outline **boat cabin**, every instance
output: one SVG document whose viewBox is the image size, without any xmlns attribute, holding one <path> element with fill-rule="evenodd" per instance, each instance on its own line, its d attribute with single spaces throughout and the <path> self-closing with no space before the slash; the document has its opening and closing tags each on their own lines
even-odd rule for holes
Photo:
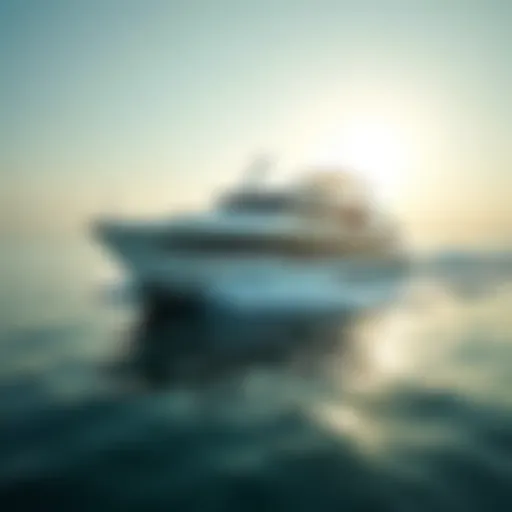
<svg viewBox="0 0 512 512">
<path fill-rule="evenodd" d="M 268 189 L 260 187 L 249 188 L 245 187 L 230 193 L 222 197 L 218 205 L 219 210 L 225 213 L 259 215 L 298 215 L 306 219 L 327 220 L 335 220 L 347 227 L 357 228 L 362 227 L 368 222 L 370 214 L 368 197 L 360 184 L 353 178 L 339 172 L 314 172 L 290 189 L 285 191 Z"/>
</svg>

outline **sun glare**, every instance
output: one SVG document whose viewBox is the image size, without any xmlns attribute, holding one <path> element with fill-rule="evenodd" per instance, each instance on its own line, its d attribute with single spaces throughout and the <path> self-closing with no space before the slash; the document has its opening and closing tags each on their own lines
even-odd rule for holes
<svg viewBox="0 0 512 512">
<path fill-rule="evenodd" d="M 332 166 L 346 167 L 360 173 L 371 185 L 381 188 L 393 188 L 406 170 L 409 163 L 409 145 L 404 134 L 394 124 L 374 119 L 361 119 L 348 125 L 336 132 L 325 141 L 315 160 L 317 163 Z"/>
</svg>

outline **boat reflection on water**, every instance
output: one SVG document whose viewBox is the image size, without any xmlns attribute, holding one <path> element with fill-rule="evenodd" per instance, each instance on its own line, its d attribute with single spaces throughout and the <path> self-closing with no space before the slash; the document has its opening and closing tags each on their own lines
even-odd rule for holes
<svg viewBox="0 0 512 512">
<path fill-rule="evenodd" d="M 325 364 L 342 355 L 347 346 L 346 340 L 351 326 L 358 315 L 354 312 L 340 312 L 336 314 L 306 316 L 302 313 L 250 315 L 223 314 L 208 308 L 172 308 L 167 305 L 156 306 L 153 302 L 150 307 L 144 307 L 138 320 L 128 335 L 128 349 L 123 359 L 123 374 L 153 388 L 187 384 L 197 386 L 207 385 L 224 380 L 242 379 L 253 369 L 276 369 L 296 372 L 300 375 L 310 375 L 321 371 Z"/>
</svg>

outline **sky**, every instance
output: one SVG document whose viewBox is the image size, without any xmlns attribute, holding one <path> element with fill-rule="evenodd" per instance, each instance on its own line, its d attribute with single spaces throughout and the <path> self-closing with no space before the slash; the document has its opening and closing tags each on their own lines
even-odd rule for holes
<svg viewBox="0 0 512 512">
<path fill-rule="evenodd" d="M 18 0 L 0 1 L 0 232 L 43 232 L 82 230 L 89 220 L 100 213 L 152 216 L 204 205 L 214 190 L 235 182 L 250 159 L 264 150 L 276 158 L 277 172 L 286 177 L 302 168 L 325 162 L 360 168 L 380 199 L 403 224 L 407 233 L 417 244 L 512 244 L 512 158 L 509 145 L 512 139 L 512 36 L 512 3 L 502 0 Z"/>
</svg>

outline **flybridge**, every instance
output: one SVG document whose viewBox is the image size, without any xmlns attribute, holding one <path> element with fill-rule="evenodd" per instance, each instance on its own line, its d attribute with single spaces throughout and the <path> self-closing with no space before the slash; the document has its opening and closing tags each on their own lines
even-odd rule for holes
<svg viewBox="0 0 512 512">
<path fill-rule="evenodd" d="M 249 166 L 241 183 L 236 189 L 222 195 L 217 205 L 218 212 L 237 214 L 285 215 L 289 214 L 304 217 L 312 217 L 335 218 L 339 221 L 343 216 L 348 222 L 352 216 L 357 224 L 368 216 L 370 204 L 368 194 L 363 185 L 357 178 L 343 169 L 335 168 L 318 168 L 308 169 L 306 173 L 297 174 L 297 178 L 288 186 L 279 188 L 270 186 L 266 180 L 270 168 L 271 160 L 265 157 L 260 157 Z"/>
</svg>

